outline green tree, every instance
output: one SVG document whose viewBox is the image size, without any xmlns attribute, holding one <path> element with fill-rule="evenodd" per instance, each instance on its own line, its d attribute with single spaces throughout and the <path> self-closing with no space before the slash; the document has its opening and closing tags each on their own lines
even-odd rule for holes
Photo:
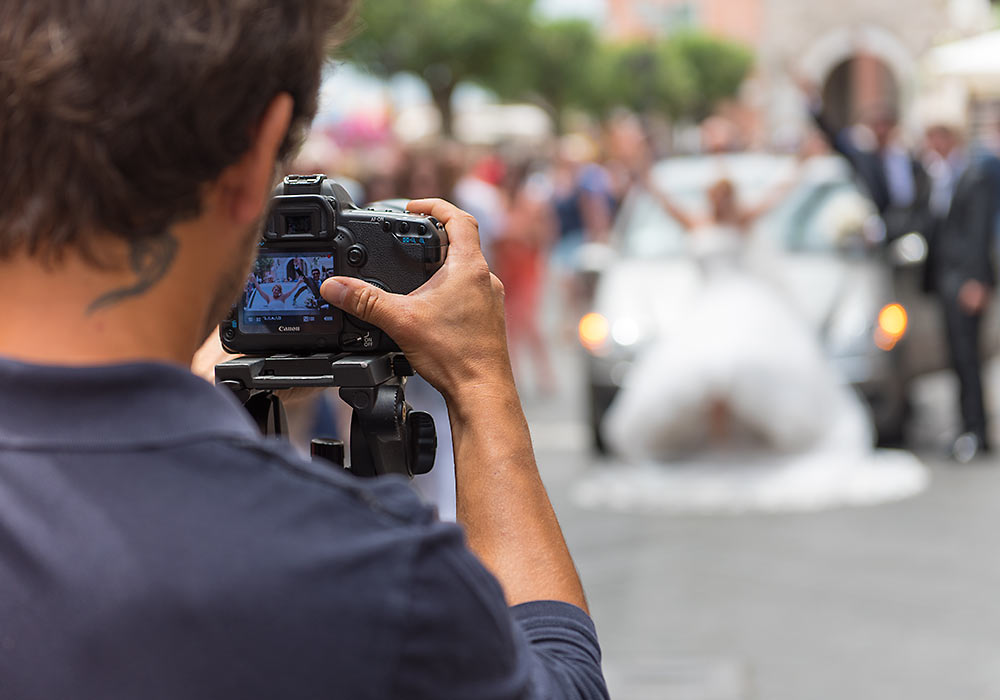
<svg viewBox="0 0 1000 700">
<path fill-rule="evenodd" d="M 450 136 L 453 124 L 452 97 L 456 86 L 465 81 L 479 83 L 505 99 L 530 100 L 544 107 L 559 127 L 568 107 L 577 107 L 599 118 L 619 106 L 642 112 L 662 112 L 674 118 L 703 118 L 712 112 L 720 100 L 734 96 L 753 65 L 752 52 L 740 44 L 693 32 L 659 40 L 624 43 L 600 42 L 592 25 L 580 20 L 541 21 L 533 14 L 534 0 L 372 0 L 363 5 L 361 30 L 345 50 L 347 58 L 386 78 L 404 71 L 422 77 L 441 115 L 443 131 Z"/>
<path fill-rule="evenodd" d="M 675 118 L 691 118 L 699 120 L 711 114 L 720 101 L 735 96 L 753 65 L 753 53 L 741 44 L 698 33 L 687 33 L 668 38 L 651 41 L 604 44 L 594 53 L 587 71 L 588 83 L 584 104 L 591 113 L 602 116 L 615 107 L 625 107 L 638 112 L 660 112 Z"/>
<path fill-rule="evenodd" d="M 511 78 L 504 70 L 523 64 L 522 54 L 525 38 L 532 30 L 534 0 L 373 0 L 364 4 L 361 14 L 362 25 L 357 35 L 345 49 L 346 57 L 385 77 L 402 72 L 414 73 L 424 80 L 441 115 L 443 132 L 450 135 L 453 127 L 452 98 L 456 86 L 464 81 L 474 82 L 502 93 L 511 93 Z"/>
<path fill-rule="evenodd" d="M 667 41 L 604 44 L 593 56 L 588 71 L 589 80 L 585 96 L 585 105 L 588 111 L 601 117 L 616 107 L 624 107 L 639 112 L 659 111 L 675 117 L 684 116 L 689 110 L 697 86 L 693 78 L 692 71 L 674 45 Z"/>
<path fill-rule="evenodd" d="M 589 101 L 591 74 L 595 54 L 598 50 L 598 39 L 593 24 L 582 20 L 562 20 L 535 23 L 521 54 L 518 66 L 507 73 L 508 84 L 500 86 L 500 95 L 530 100 L 542 106 L 550 115 L 558 130 L 562 132 L 562 121 L 568 107 L 586 107 Z"/>
<path fill-rule="evenodd" d="M 720 101 L 735 96 L 753 66 L 754 58 L 750 49 L 744 45 L 703 34 L 690 33 L 678 35 L 670 40 L 687 65 L 698 88 L 689 107 L 691 116 L 697 119 L 705 118 L 712 113 Z"/>
</svg>

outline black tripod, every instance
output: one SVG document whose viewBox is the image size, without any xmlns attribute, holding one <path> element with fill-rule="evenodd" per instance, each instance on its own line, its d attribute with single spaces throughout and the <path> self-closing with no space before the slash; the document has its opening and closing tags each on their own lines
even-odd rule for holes
<svg viewBox="0 0 1000 700">
<path fill-rule="evenodd" d="M 313 440 L 313 456 L 321 456 L 347 469 L 357 476 L 369 477 L 392 473 L 412 476 L 429 472 L 433 466 L 437 440 L 433 419 L 428 413 L 412 410 L 405 400 L 404 391 L 405 378 L 414 373 L 401 353 L 384 353 L 377 355 L 321 354 L 306 356 L 280 355 L 265 357 L 243 357 L 216 365 L 216 383 L 230 388 L 247 409 L 265 435 L 283 435 L 286 431 L 284 410 L 275 391 L 303 387 L 340 387 L 340 395 L 353 409 L 350 446 L 350 463 L 346 466 L 343 443 L 338 441 Z"/>
</svg>

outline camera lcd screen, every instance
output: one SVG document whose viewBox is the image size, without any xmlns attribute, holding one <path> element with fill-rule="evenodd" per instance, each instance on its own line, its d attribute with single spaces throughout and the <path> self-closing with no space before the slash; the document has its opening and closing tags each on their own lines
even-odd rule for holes
<svg viewBox="0 0 1000 700">
<path fill-rule="evenodd" d="M 240 332 L 265 334 L 325 333 L 336 329 L 335 310 L 320 296 L 319 289 L 324 280 L 334 275 L 334 257 L 332 253 L 300 253 L 284 251 L 279 253 L 261 252 L 247 280 L 239 311 Z"/>
</svg>

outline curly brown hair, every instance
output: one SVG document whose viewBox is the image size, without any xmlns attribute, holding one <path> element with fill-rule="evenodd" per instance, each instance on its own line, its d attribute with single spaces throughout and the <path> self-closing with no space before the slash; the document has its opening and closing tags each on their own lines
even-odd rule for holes
<svg viewBox="0 0 1000 700">
<path fill-rule="evenodd" d="M 295 104 L 292 127 L 284 149 L 284 155 L 314 115 L 323 62 L 352 14 L 352 0 L 0 0 L 0 260 L 21 252 L 54 260 L 73 247 L 95 262 L 92 247 L 95 236 L 108 233 L 137 245 L 158 238 L 175 222 L 198 215 L 203 186 L 240 158 L 249 146 L 252 130 L 271 100 L 280 92 L 290 92 Z"/>
</svg>

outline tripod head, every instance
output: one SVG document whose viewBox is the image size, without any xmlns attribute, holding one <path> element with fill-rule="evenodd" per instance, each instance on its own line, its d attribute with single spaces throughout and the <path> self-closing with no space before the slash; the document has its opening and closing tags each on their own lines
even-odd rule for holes
<svg viewBox="0 0 1000 700">
<path fill-rule="evenodd" d="M 392 473 L 412 476 L 432 470 L 437 441 L 433 419 L 428 413 L 412 410 L 405 400 L 404 391 L 405 379 L 414 373 L 402 353 L 390 352 L 373 355 L 319 354 L 306 356 L 278 355 L 267 357 L 242 357 L 216 365 L 216 383 L 228 387 L 244 405 L 265 434 L 282 436 L 286 431 L 283 407 L 275 391 L 303 387 L 340 387 L 340 396 L 353 408 L 351 428 L 350 464 L 345 467 L 357 476 L 369 477 Z"/>
</svg>

